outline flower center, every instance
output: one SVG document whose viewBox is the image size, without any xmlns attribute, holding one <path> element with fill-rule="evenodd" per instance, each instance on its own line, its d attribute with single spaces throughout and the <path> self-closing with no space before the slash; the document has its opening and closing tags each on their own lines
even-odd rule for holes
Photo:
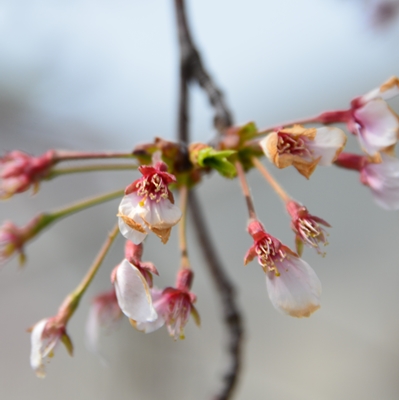
<svg viewBox="0 0 399 400">
<path fill-rule="evenodd" d="M 148 198 L 152 201 L 159 202 L 163 199 L 167 199 L 169 194 L 168 187 L 163 181 L 161 177 L 157 174 L 151 174 L 153 175 L 146 176 L 139 180 L 136 185 L 137 189 L 137 194 L 145 199 Z"/>
<path fill-rule="evenodd" d="M 324 233 L 325 233 L 317 223 L 311 220 L 304 218 L 306 219 L 299 218 L 298 221 L 299 221 L 298 228 L 300 234 L 303 240 L 304 240 L 310 245 L 315 248 L 319 249 L 319 242 L 323 243 L 324 245 L 328 244 L 325 237 Z"/>
<path fill-rule="evenodd" d="M 304 139 L 298 136 L 296 138 L 290 135 L 285 133 L 279 132 L 278 135 L 277 150 L 279 154 L 291 154 L 301 156 L 311 157 L 311 151 L 307 148 L 306 143 Z"/>
<path fill-rule="evenodd" d="M 256 246 L 255 251 L 258 256 L 258 260 L 264 271 L 265 272 L 269 272 L 274 271 L 275 275 L 279 276 L 280 274 L 275 263 L 276 259 L 279 261 L 283 261 L 287 254 L 281 249 L 276 249 L 276 248 L 271 238 L 265 238 Z"/>
</svg>

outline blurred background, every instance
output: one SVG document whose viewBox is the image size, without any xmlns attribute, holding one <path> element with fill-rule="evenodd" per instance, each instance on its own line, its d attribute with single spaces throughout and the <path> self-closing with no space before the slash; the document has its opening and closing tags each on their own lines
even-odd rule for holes
<svg viewBox="0 0 399 400">
<path fill-rule="evenodd" d="M 213 236 L 229 274 L 238 287 L 238 298 L 246 326 L 243 372 L 235 399 L 311 400 L 366 399 L 393 400 L 399 398 L 399 222 L 397 213 L 384 211 L 374 204 L 368 189 L 359 183 L 357 174 L 333 168 L 319 168 L 308 182 L 293 169 L 272 171 L 292 196 L 306 205 L 311 213 L 326 219 L 332 226 L 325 259 L 305 248 L 304 256 L 323 283 L 322 308 L 309 319 L 299 320 L 280 315 L 271 305 L 266 292 L 263 273 L 255 262 L 243 268 L 243 257 L 252 242 L 245 231 L 247 214 L 237 181 L 224 180 L 215 175 L 205 178 L 199 189 Z M 136 144 L 160 136 L 173 140 L 176 130 L 178 70 L 178 51 L 172 1 L 111 0 L 3 0 L 0 4 L 0 153 L 17 148 L 38 156 L 49 148 L 128 151 Z M 218 298 L 190 228 L 189 249 L 196 276 L 194 286 L 203 323 L 200 330 L 189 321 L 184 341 L 174 342 L 163 329 L 147 336 L 134 331 L 125 319 L 117 330 L 102 338 L 101 347 L 109 362 L 106 368 L 85 347 L 85 325 L 91 297 L 110 288 L 109 273 L 122 257 L 123 240 L 116 243 L 68 327 L 76 350 L 72 359 L 60 345 L 47 369 L 46 380 L 38 380 L 29 365 L 30 339 L 26 329 L 44 317 L 53 316 L 64 297 L 78 284 L 115 221 L 117 200 L 59 222 L 27 247 L 28 265 L 20 270 L 15 259 L 2 268 L 0 280 L 0 399 L 42 399 L 107 400 L 208 399 L 219 386 L 226 360 L 224 335 Z M 238 123 L 254 121 L 261 127 L 348 106 L 351 99 L 381 84 L 392 75 L 399 75 L 397 1 L 367 0 L 190 1 L 187 5 L 194 36 L 209 69 L 224 91 Z M 42 184 L 36 197 L 26 192 L 0 204 L 0 219 L 23 225 L 40 211 L 51 210 L 82 198 L 122 188 L 138 176 L 131 172 L 114 172 L 62 177 Z M 254 170 L 248 175 L 259 216 L 271 233 L 293 247 L 293 235 L 280 201 Z M 143 258 L 154 262 L 162 276 L 155 281 L 159 287 L 173 284 L 178 262 L 176 231 L 166 247 L 156 237 L 148 237 Z M 192 89 L 192 139 L 206 141 L 213 137 L 212 111 L 199 88 Z M 358 151 L 356 140 L 349 137 L 349 151 Z M 399 100 L 389 103 L 399 112 Z"/>
</svg>

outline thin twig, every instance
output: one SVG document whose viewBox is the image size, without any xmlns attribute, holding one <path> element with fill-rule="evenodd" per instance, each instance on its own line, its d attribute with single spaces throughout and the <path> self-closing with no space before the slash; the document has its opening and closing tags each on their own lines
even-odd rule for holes
<svg viewBox="0 0 399 400">
<path fill-rule="evenodd" d="M 236 304 L 234 288 L 227 275 L 219 259 L 210 237 L 208 230 L 205 224 L 199 202 L 192 190 L 189 193 L 189 203 L 199 241 L 222 303 L 224 320 L 228 331 L 228 350 L 231 358 L 224 376 L 224 383 L 218 394 L 214 396 L 214 400 L 230 400 L 238 380 L 241 367 L 241 349 L 243 330 L 240 312 Z M 187 147 L 189 140 L 189 101 L 188 84 L 192 81 L 196 81 L 206 92 L 215 112 L 214 125 L 221 136 L 232 123 L 232 118 L 221 92 L 205 69 L 198 51 L 195 46 L 191 37 L 185 12 L 185 5 L 184 0 L 174 0 L 177 20 L 180 50 L 180 73 L 179 96 L 178 131 L 179 140 Z"/>
<path fill-rule="evenodd" d="M 185 4 L 184 0 L 174 0 L 176 12 L 180 47 L 181 69 L 185 82 L 195 81 L 203 88 L 207 95 L 210 102 L 214 109 L 214 124 L 219 133 L 223 134 L 224 131 L 233 124 L 233 120 L 232 115 L 226 104 L 222 93 L 204 66 L 200 55 L 192 39 L 187 20 L 185 9 Z"/>
<path fill-rule="evenodd" d="M 230 356 L 229 366 L 223 377 L 224 384 L 219 393 L 214 398 L 214 400 L 226 400 L 230 399 L 238 381 L 240 375 L 242 355 L 243 324 L 240 312 L 236 303 L 235 290 L 223 267 L 212 241 L 208 228 L 205 223 L 204 217 L 197 197 L 194 190 L 191 190 L 189 194 L 189 206 L 200 245 L 211 274 L 222 302 L 224 320 L 227 327 L 229 335 L 228 342 L 228 349 Z"/>
<path fill-rule="evenodd" d="M 247 182 L 244 170 L 240 161 L 237 160 L 235 163 L 235 168 L 236 166 L 237 173 L 241 186 L 246 202 L 249 215 L 250 219 L 256 219 L 256 214 L 254 205 L 250 191 L 249 186 Z"/>
</svg>

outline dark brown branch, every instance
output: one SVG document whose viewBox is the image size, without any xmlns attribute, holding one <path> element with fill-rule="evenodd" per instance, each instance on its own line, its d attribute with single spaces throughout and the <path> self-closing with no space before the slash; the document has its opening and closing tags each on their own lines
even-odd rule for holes
<svg viewBox="0 0 399 400">
<path fill-rule="evenodd" d="M 235 291 L 233 285 L 229 279 L 221 263 L 206 225 L 202 211 L 197 197 L 194 190 L 191 190 L 189 194 L 189 206 L 200 245 L 203 251 L 204 256 L 215 284 L 217 291 L 221 298 L 223 309 L 223 314 L 225 323 L 228 329 L 229 336 L 228 341 L 228 349 L 230 356 L 229 368 L 225 373 L 223 378 L 224 384 L 220 391 L 214 398 L 214 400 L 225 400 L 230 399 L 236 386 L 240 374 L 242 354 L 241 349 L 243 334 L 243 328 L 242 319 L 235 298 Z"/>
<path fill-rule="evenodd" d="M 228 351 L 230 355 L 230 360 L 223 379 L 223 385 L 218 394 L 214 396 L 214 400 L 227 400 L 231 398 L 237 383 L 241 366 L 241 347 L 243 332 L 241 317 L 236 303 L 234 288 L 227 275 L 219 259 L 210 237 L 208 230 L 205 224 L 199 202 L 194 192 L 190 190 L 189 197 L 189 205 L 194 220 L 194 224 L 202 250 L 222 303 L 224 320 L 228 333 Z M 226 129 L 232 125 L 232 118 L 221 92 L 203 66 L 199 53 L 192 40 L 186 17 L 184 0 L 174 0 L 176 12 L 178 28 L 180 51 L 179 111 L 178 116 L 178 137 L 186 150 L 189 139 L 189 99 L 188 86 L 191 81 L 196 81 L 205 91 L 214 109 L 214 124 L 219 133 L 223 134 Z"/>
<path fill-rule="evenodd" d="M 226 104 L 222 93 L 204 66 L 200 55 L 192 39 L 187 20 L 185 10 L 185 5 L 184 0 L 174 0 L 176 12 L 178 28 L 180 51 L 181 75 L 185 82 L 195 81 L 203 88 L 207 95 L 210 102 L 214 109 L 214 124 L 219 133 L 223 134 L 224 131 L 233 124 L 232 116 Z"/>
</svg>

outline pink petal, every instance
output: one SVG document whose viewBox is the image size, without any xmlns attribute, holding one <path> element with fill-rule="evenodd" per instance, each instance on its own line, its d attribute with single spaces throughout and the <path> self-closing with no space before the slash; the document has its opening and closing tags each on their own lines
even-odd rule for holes
<svg viewBox="0 0 399 400">
<path fill-rule="evenodd" d="M 282 261 L 276 261 L 276 265 L 281 276 L 276 276 L 274 271 L 267 273 L 266 280 L 267 288 L 270 300 L 276 309 L 285 314 L 296 317 L 308 317 L 320 307 L 321 283 L 312 268 L 304 261 L 300 258 L 289 256 Z"/>
<path fill-rule="evenodd" d="M 369 102 L 365 105 L 354 112 L 356 118 L 360 125 L 358 128 L 358 138 L 361 145 L 369 154 L 373 155 L 378 151 L 391 145 L 396 143 L 399 130 L 399 122 L 397 117 L 390 109 L 385 101 L 378 99 Z"/>
<path fill-rule="evenodd" d="M 399 210 L 399 160 L 382 153 L 382 162 L 378 164 L 373 164 L 371 163 L 365 166 L 362 172 L 362 177 L 370 188 L 374 199 L 378 205 L 388 210 Z"/>
</svg>

